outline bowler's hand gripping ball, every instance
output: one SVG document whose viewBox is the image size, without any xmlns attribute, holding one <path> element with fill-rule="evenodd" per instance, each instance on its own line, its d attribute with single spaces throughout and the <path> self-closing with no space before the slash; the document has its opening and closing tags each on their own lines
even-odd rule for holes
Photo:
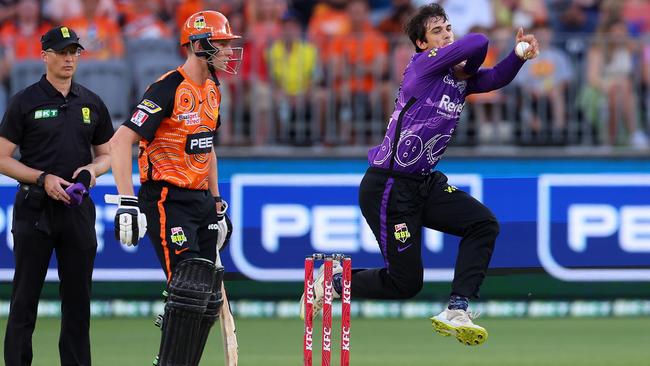
<svg viewBox="0 0 650 366">
<path fill-rule="evenodd" d="M 516 55 L 522 59 L 526 60 L 528 58 L 527 55 L 527 51 L 530 46 L 531 45 L 527 42 L 523 41 L 519 42 L 518 42 L 515 48 L 515 51 Z"/>
</svg>

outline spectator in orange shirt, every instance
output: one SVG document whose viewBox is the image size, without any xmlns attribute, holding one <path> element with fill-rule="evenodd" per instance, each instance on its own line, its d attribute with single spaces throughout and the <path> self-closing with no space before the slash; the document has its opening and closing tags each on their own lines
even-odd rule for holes
<svg viewBox="0 0 650 366">
<path fill-rule="evenodd" d="M 16 13 L 14 18 L 6 22 L 0 30 L 0 47 L 4 49 L 4 56 L 0 61 L 0 80 L 4 79 L 9 73 L 13 63 L 17 61 L 31 59 L 40 59 L 41 55 L 40 39 L 42 34 L 45 34 L 50 28 L 49 24 L 40 21 L 40 11 L 38 1 L 34 0 L 20 0 L 16 7 Z"/>
<path fill-rule="evenodd" d="M 328 48 L 328 70 L 340 106 L 339 117 L 341 127 L 340 131 L 340 137 L 345 139 L 351 136 L 351 132 L 355 134 L 356 142 L 363 143 L 363 139 L 374 128 L 365 122 L 369 117 L 372 122 L 380 121 L 379 132 L 384 128 L 384 121 L 388 120 L 389 111 L 385 108 L 391 105 L 392 92 L 388 80 L 388 43 L 385 37 L 374 28 L 370 22 L 369 15 L 369 6 L 367 0 L 350 0 L 346 9 L 350 22 L 350 33 L 334 37 Z M 349 131 L 351 122 L 355 124 L 353 131 Z"/>
<path fill-rule="evenodd" d="M 40 21 L 40 12 L 39 5 L 37 0 L 21 0 L 17 5 L 15 18 L 6 22 L 0 32 L 0 40 L 13 60 L 32 59 L 40 59 L 40 38 L 49 28 L 49 24 Z"/>
<path fill-rule="evenodd" d="M 43 16 L 58 24 L 67 23 L 68 19 L 79 17 L 84 15 L 84 0 L 43 0 Z M 117 20 L 117 9 L 113 0 L 98 0 L 98 3 L 95 7 L 95 15 L 107 16 L 114 20 Z"/>
<path fill-rule="evenodd" d="M 125 23 L 123 29 L 123 35 L 129 39 L 149 39 L 172 38 L 172 30 L 162 21 L 158 15 L 160 8 L 160 2 L 148 0 L 132 0 L 130 3 L 125 15 Z"/>
<path fill-rule="evenodd" d="M 16 9 L 16 5 L 17 1 L 13 0 L 0 0 L 0 24 L 1 24 L 6 20 L 10 19 L 15 15 Z"/>
<path fill-rule="evenodd" d="M 75 30 L 84 43 L 85 50 L 83 57 L 87 59 L 104 60 L 122 58 L 124 51 L 124 46 L 119 26 L 114 20 L 105 15 L 98 15 L 97 8 L 99 4 L 99 0 L 83 0 L 83 15 L 66 21 L 67 25 Z"/>
<path fill-rule="evenodd" d="M 347 0 L 325 0 L 319 2 L 315 7 L 309 23 L 307 32 L 310 40 L 316 44 L 321 50 L 329 38 L 350 33 L 350 20 L 346 8 Z"/>
</svg>

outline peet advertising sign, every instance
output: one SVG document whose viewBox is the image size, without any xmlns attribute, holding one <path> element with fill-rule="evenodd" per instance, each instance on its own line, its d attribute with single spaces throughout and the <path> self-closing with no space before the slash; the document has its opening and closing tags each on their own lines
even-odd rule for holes
<svg viewBox="0 0 650 366">
<path fill-rule="evenodd" d="M 626 173 L 608 174 L 535 174 L 522 177 L 514 177 L 480 172 L 476 174 L 448 174 L 449 183 L 471 194 L 489 207 L 500 221 L 501 229 L 491 264 L 491 268 L 544 268 L 550 275 L 565 281 L 650 281 L 650 175 Z M 228 249 L 221 255 L 227 272 L 239 272 L 252 279 L 271 281 L 301 281 L 304 275 L 303 262 L 306 255 L 316 252 L 341 253 L 352 255 L 354 267 L 380 267 L 383 262 L 378 246 L 357 205 L 358 187 L 362 174 L 332 173 L 336 169 L 324 169 L 308 174 L 286 174 L 281 171 L 303 171 L 289 168 L 269 174 L 255 167 L 244 174 L 221 174 L 220 192 L 230 204 L 229 214 L 233 222 L 234 230 Z M 116 206 L 103 203 L 103 195 L 117 193 L 111 176 L 100 178 L 91 193 L 97 207 L 98 254 L 96 259 L 95 280 L 138 281 L 164 280 L 164 276 L 148 239 L 134 247 L 121 246 L 113 237 L 113 222 Z M 426 230 L 423 236 L 423 261 L 426 281 L 450 281 L 460 238 Z M 13 273 L 12 241 L 10 232 L 13 200 L 16 192 L 16 182 L 0 176 L 0 280 L 11 280 Z M 53 259 L 47 280 L 56 280 L 56 263 Z"/>
</svg>

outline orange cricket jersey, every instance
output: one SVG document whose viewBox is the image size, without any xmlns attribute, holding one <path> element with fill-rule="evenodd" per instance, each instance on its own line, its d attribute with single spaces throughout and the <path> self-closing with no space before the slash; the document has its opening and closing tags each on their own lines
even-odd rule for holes
<svg viewBox="0 0 650 366">
<path fill-rule="evenodd" d="M 215 163 L 212 158 L 213 143 L 219 123 L 219 107 L 221 100 L 220 92 L 215 82 L 208 78 L 203 85 L 198 85 L 191 81 L 180 67 L 163 76 L 147 90 L 131 117 L 124 125 L 141 135 L 138 160 L 141 184 L 148 181 L 163 181 L 182 188 L 201 190 L 207 190 L 210 165 Z"/>
</svg>

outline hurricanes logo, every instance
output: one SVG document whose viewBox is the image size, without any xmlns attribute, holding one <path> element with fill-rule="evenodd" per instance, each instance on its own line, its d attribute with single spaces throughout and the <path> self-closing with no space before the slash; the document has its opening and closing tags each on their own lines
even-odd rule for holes
<svg viewBox="0 0 650 366">
<path fill-rule="evenodd" d="M 202 16 L 197 16 L 194 21 L 194 28 L 197 29 L 202 29 L 206 27 L 206 22 L 204 17 Z"/>
<path fill-rule="evenodd" d="M 66 38 L 70 38 L 70 36 L 69 29 L 66 27 L 61 27 L 61 30 L 60 28 L 63 37 Z"/>
<path fill-rule="evenodd" d="M 458 189 L 457 187 L 450 185 L 447 186 L 447 187 L 443 189 L 445 192 L 450 193 L 457 191 Z"/>
<path fill-rule="evenodd" d="M 175 245 L 182 246 L 186 241 L 187 243 L 187 239 L 183 231 L 182 227 L 175 227 L 171 228 L 171 239 L 172 243 L 177 244 Z"/>
<path fill-rule="evenodd" d="M 411 236 L 411 235 L 406 224 L 404 223 L 400 223 L 402 224 L 396 224 L 395 227 L 395 231 L 394 233 L 395 239 L 403 243 L 405 243 Z"/>
</svg>

